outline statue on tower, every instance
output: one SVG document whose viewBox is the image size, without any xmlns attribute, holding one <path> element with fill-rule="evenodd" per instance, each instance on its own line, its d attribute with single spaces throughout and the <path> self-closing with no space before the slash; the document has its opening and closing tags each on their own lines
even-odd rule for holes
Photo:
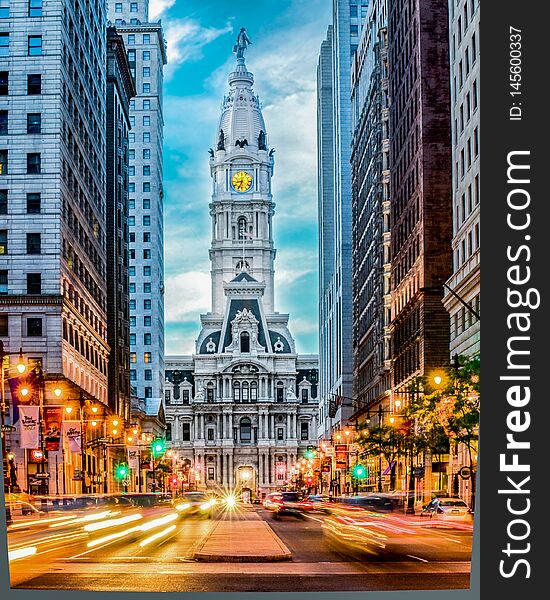
<svg viewBox="0 0 550 600">
<path fill-rule="evenodd" d="M 237 59 L 244 58 L 244 54 L 247 49 L 248 45 L 252 43 L 248 37 L 246 33 L 246 28 L 241 28 L 237 38 L 237 41 L 233 48 L 233 52 L 237 53 Z"/>
</svg>

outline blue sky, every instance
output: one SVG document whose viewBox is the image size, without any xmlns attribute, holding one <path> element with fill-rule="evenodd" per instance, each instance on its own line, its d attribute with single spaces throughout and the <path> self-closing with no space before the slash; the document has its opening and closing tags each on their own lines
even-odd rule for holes
<svg viewBox="0 0 550 600">
<path fill-rule="evenodd" d="M 165 71 L 164 110 L 165 125 L 164 166 L 165 191 L 166 354 L 192 353 L 200 327 L 199 315 L 211 309 L 209 246 L 210 242 L 209 204 L 211 197 L 208 151 L 215 143 L 221 101 L 228 88 L 227 77 L 236 62 L 231 50 L 240 27 L 245 27 L 252 43 L 247 54 L 247 66 L 255 75 L 255 92 L 259 94 L 271 146 L 277 148 L 273 189 L 276 208 L 274 235 L 277 250 L 275 285 L 275 310 L 290 313 L 290 327 L 300 353 L 318 351 L 318 290 L 316 135 L 316 69 L 319 49 L 330 21 L 331 1 L 325 0 L 150 0 L 150 20 L 162 19 L 168 46 L 169 61 Z"/>
</svg>

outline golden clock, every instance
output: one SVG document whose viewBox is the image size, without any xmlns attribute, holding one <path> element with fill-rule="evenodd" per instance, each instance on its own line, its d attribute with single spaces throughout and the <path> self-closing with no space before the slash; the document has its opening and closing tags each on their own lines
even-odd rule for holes
<svg viewBox="0 0 550 600">
<path fill-rule="evenodd" d="M 237 171 L 232 177 L 232 184 L 234 189 L 239 192 L 245 192 L 249 190 L 251 186 L 252 182 L 252 176 L 248 173 L 244 171 Z"/>
</svg>

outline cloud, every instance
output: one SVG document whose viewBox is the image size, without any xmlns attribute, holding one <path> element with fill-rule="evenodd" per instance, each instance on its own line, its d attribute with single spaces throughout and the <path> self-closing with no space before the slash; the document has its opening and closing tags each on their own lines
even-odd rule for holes
<svg viewBox="0 0 550 600">
<path fill-rule="evenodd" d="M 165 319 L 166 323 L 177 322 L 193 321 L 198 332 L 198 320 L 199 314 L 210 310 L 211 298 L 210 290 L 211 286 L 210 277 L 208 273 L 197 271 L 189 271 L 170 277 L 166 278 L 165 315 Z"/>
<path fill-rule="evenodd" d="M 165 72 L 165 80 L 170 80 L 179 66 L 186 62 L 198 60 L 202 57 L 202 48 L 222 35 L 233 31 L 233 26 L 228 22 L 224 27 L 204 27 L 199 22 L 192 19 L 185 18 L 183 19 L 172 19 L 167 21 L 164 28 L 167 45 L 167 59 L 168 63 Z"/>
<path fill-rule="evenodd" d="M 150 21 L 156 20 L 160 17 L 170 8 L 176 3 L 176 0 L 150 0 L 149 9 L 149 17 Z"/>
</svg>

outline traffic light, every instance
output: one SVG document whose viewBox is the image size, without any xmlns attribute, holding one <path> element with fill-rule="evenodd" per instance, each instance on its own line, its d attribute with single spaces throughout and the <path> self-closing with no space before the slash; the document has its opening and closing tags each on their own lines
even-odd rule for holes
<svg viewBox="0 0 550 600">
<path fill-rule="evenodd" d="M 156 457 L 160 456 L 164 454 L 166 450 L 165 444 L 165 440 L 161 439 L 156 439 L 158 440 L 154 440 L 151 446 L 151 452 L 154 457 Z"/>
<path fill-rule="evenodd" d="M 316 453 L 314 447 L 315 446 L 307 446 L 307 447 L 306 451 L 304 455 L 306 459 L 312 459 L 314 458 Z"/>
<path fill-rule="evenodd" d="M 117 467 L 115 471 L 116 478 L 121 480 L 126 478 L 129 474 L 129 469 L 127 464 L 123 463 L 122 463 L 117 466 Z"/>
<path fill-rule="evenodd" d="M 358 479 L 363 479 L 368 476 L 368 468 L 367 468 L 360 464 L 356 464 L 353 468 L 353 476 Z"/>
</svg>

